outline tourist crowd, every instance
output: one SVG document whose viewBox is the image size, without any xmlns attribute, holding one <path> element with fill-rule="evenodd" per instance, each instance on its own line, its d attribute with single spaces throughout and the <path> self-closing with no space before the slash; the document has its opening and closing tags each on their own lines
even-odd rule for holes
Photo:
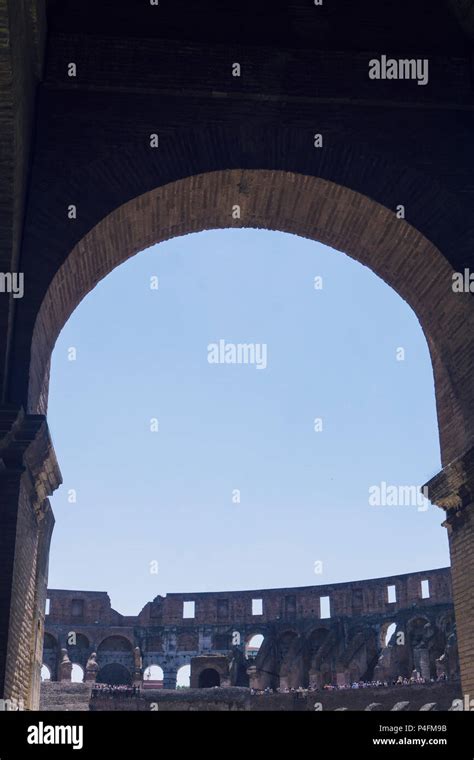
<svg viewBox="0 0 474 760">
<path fill-rule="evenodd" d="M 116 698 L 140 696 L 140 686 L 120 685 L 115 685 L 100 683 L 95 683 L 92 690 L 92 698 L 95 698 L 99 696 L 111 696 Z"/>
<path fill-rule="evenodd" d="M 435 679 L 432 678 L 428 680 L 418 675 L 413 675 L 409 678 L 400 676 L 392 681 L 383 680 L 361 681 L 354 681 L 353 683 L 337 684 L 326 684 L 321 687 L 315 686 L 292 688 L 279 688 L 273 689 L 269 687 L 262 690 L 255 689 L 251 689 L 251 694 L 256 695 L 263 695 L 277 693 L 286 693 L 305 694 L 311 692 L 332 691 L 352 689 L 377 688 L 388 688 L 398 686 L 408 686 L 418 684 L 433 683 L 446 680 L 446 676 L 442 675 Z"/>
</svg>

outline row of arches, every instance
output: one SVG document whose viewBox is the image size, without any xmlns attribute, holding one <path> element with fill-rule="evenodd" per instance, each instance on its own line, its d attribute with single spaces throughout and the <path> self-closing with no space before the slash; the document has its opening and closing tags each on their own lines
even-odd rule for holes
<svg viewBox="0 0 474 760">
<path fill-rule="evenodd" d="M 97 683 L 130 685 L 132 681 L 132 659 L 133 653 L 132 644 L 127 638 L 115 635 L 103 639 L 97 648 L 100 667 L 96 679 Z M 91 646 L 89 639 L 85 634 L 76 633 L 72 644 L 68 642 L 67 651 L 72 664 L 71 675 L 71 683 L 82 683 L 85 679 L 85 665 Z M 41 670 L 41 682 L 55 680 L 59 647 L 58 641 L 52 634 L 46 633 L 44 639 L 44 660 Z M 146 666 L 143 672 L 143 688 L 163 688 L 165 678 L 163 669 L 158 663 Z M 257 657 L 264 640 L 263 634 L 255 633 L 246 637 L 243 649 L 247 661 L 251 662 Z M 183 664 L 176 670 L 176 688 L 189 688 L 190 682 L 191 664 Z M 215 675 L 210 672 L 199 676 L 199 686 L 203 688 L 220 684 L 220 677 L 216 670 Z"/>
<path fill-rule="evenodd" d="M 129 639 L 118 635 L 113 635 L 103 639 L 96 648 L 98 655 L 111 653 L 132 654 L 133 650 L 133 644 Z M 83 659 L 84 653 L 89 651 L 91 647 L 91 643 L 89 639 L 85 634 L 79 633 L 74 633 L 74 638 L 67 641 L 67 649 L 69 657 L 73 663 L 76 659 L 79 665 L 81 658 Z M 263 634 L 259 633 L 253 633 L 246 637 L 245 644 L 245 653 L 247 657 L 254 657 L 258 652 L 263 642 L 264 638 Z M 45 633 L 44 640 L 43 651 L 49 655 L 56 654 L 60 648 L 57 640 L 51 633 Z M 177 647 L 178 651 L 184 650 L 197 649 L 198 641 L 193 647 L 180 645 L 180 641 L 178 636 Z M 240 634 L 234 633 L 232 637 L 232 644 L 236 643 L 240 644 Z M 231 642 L 226 638 L 224 649 L 228 649 Z"/>
<path fill-rule="evenodd" d="M 356 625 L 348 630 L 334 625 L 320 626 L 306 633 L 290 628 L 271 633 L 256 629 L 243 636 L 237 631 L 228 636 L 228 645 L 222 648 L 222 657 L 233 653 L 230 678 L 233 685 L 249 685 L 250 668 L 255 667 L 256 671 L 250 680 L 267 685 L 284 684 L 303 686 L 310 682 L 332 683 L 344 673 L 353 680 L 368 679 L 377 674 L 388 678 L 399 675 L 408 676 L 415 667 L 428 677 L 434 677 L 441 672 L 456 672 L 456 652 L 453 614 L 443 613 L 435 616 L 415 615 L 410 617 Z M 127 638 L 115 635 L 103 639 L 97 648 L 97 660 L 99 667 L 96 678 L 97 683 L 130 685 L 142 668 L 134 659 L 133 645 Z M 182 653 L 172 665 L 162 664 L 156 654 L 145 657 L 142 679 L 143 688 L 165 688 L 186 688 L 190 686 L 190 654 Z M 72 665 L 71 682 L 85 681 L 85 665 L 90 653 L 89 639 L 84 634 L 77 634 L 75 641 L 67 650 Z M 45 638 L 42 680 L 55 679 L 57 672 L 58 641 L 48 632 Z M 216 677 L 209 673 L 205 676 L 199 675 L 199 687 L 214 686 Z M 449 657 L 444 653 L 450 639 Z"/>
<path fill-rule="evenodd" d="M 250 678 L 250 685 L 259 688 L 292 688 L 341 684 L 361 680 L 365 681 L 378 680 L 392 682 L 399 677 L 410 678 L 415 673 L 426 681 L 441 679 L 456 680 L 459 676 L 459 667 L 456 631 L 452 612 L 444 612 L 437 615 L 416 614 L 409 617 L 403 616 L 382 623 L 373 621 L 348 626 L 341 622 L 336 625 L 318 628 L 305 632 L 287 629 L 267 635 L 252 663 L 246 657 L 244 663 Z"/>
<path fill-rule="evenodd" d="M 72 665 L 71 678 L 71 683 L 82 683 L 84 679 L 85 672 L 83 667 L 75 663 Z M 52 680 L 52 669 L 50 665 L 43 663 L 41 669 L 41 682 Z"/>
<path fill-rule="evenodd" d="M 111 663 L 101 668 L 97 675 L 96 682 L 114 685 L 130 685 L 132 681 L 131 672 L 125 667 L 119 663 Z M 143 677 L 143 683 L 144 687 L 162 688 L 164 679 L 164 671 L 159 665 L 151 665 L 144 670 Z M 178 668 L 176 678 L 176 688 L 189 688 L 191 667 L 188 663 Z M 74 663 L 72 667 L 71 678 L 71 683 L 84 683 L 85 671 L 81 665 Z M 43 663 L 41 670 L 41 682 L 52 681 L 52 667 Z"/>
<path fill-rule="evenodd" d="M 104 651 L 133 652 L 133 644 L 129 639 L 121 635 L 105 636 L 96 647 L 97 652 Z M 68 651 L 89 649 L 91 645 L 91 641 L 84 633 L 72 632 L 67 635 L 67 641 Z M 43 650 L 57 650 L 59 645 L 57 639 L 51 633 L 45 632 L 44 639 Z"/>
</svg>

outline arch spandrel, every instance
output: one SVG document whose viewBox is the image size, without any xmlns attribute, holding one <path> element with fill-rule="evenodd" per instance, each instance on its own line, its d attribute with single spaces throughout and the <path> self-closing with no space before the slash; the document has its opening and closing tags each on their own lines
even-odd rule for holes
<svg viewBox="0 0 474 760">
<path fill-rule="evenodd" d="M 135 198 L 110 213 L 77 243 L 53 279 L 39 310 L 33 333 L 29 379 L 29 412 L 46 414 L 50 356 L 59 332 L 78 304 L 97 283 L 117 266 L 136 253 L 170 238 L 209 229 L 247 227 L 282 231 L 313 239 L 345 253 L 371 269 L 394 289 L 415 310 L 427 339 L 433 363 L 443 464 L 450 462 L 466 450 L 474 439 L 474 387 L 467 381 L 474 355 L 474 305 L 469 294 L 452 293 L 453 269 L 438 249 L 416 229 L 392 211 L 359 193 L 327 180 L 289 172 L 264 170 L 228 170 L 196 175 L 157 188 Z M 240 218 L 233 218 L 232 210 L 240 206 Z"/>
</svg>

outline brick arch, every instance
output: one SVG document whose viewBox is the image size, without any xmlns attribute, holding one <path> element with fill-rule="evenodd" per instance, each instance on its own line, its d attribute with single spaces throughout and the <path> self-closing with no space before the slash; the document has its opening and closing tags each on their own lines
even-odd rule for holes
<svg viewBox="0 0 474 760">
<path fill-rule="evenodd" d="M 434 623 L 429 616 L 423 612 L 412 616 L 406 623 L 406 631 L 409 643 L 412 644 L 416 636 L 418 639 L 421 635 L 425 625 Z"/>
<path fill-rule="evenodd" d="M 291 640 L 292 642 L 296 638 L 302 635 L 299 631 L 293 628 L 286 628 L 278 633 L 277 640 L 279 646 L 283 642 L 285 643 Z"/>
<path fill-rule="evenodd" d="M 200 671 L 198 679 L 198 688 L 205 688 L 217 686 L 221 686 L 221 674 L 218 668 L 214 667 L 206 667 Z"/>
<path fill-rule="evenodd" d="M 121 633 L 119 634 L 111 634 L 104 637 L 98 645 L 97 649 L 97 653 L 108 651 L 114 651 L 126 653 L 133 653 L 133 643 L 129 637 Z M 106 642 L 113 645 L 109 649 L 105 646 Z"/>
<path fill-rule="evenodd" d="M 330 628 L 322 626 L 313 626 L 306 634 L 306 639 L 309 646 L 311 650 L 315 649 L 316 652 L 323 645 L 330 634 Z"/>
<path fill-rule="evenodd" d="M 43 649 L 47 649 L 47 650 L 56 652 L 58 648 L 58 643 L 57 639 L 53 634 L 46 630 L 44 634 L 43 642 Z"/>
<path fill-rule="evenodd" d="M 245 634 L 244 641 L 244 653 L 247 658 L 248 654 L 248 651 L 250 643 L 252 639 L 258 636 L 262 636 L 262 640 L 259 647 L 257 651 L 257 656 L 261 649 L 263 645 L 264 645 L 265 641 L 268 637 L 268 633 L 261 629 L 259 630 L 253 629 L 253 632 Z"/>
<path fill-rule="evenodd" d="M 132 685 L 132 675 L 130 669 L 120 663 L 114 663 L 109 663 L 101 667 L 97 673 L 96 682 L 115 685 Z"/>
<path fill-rule="evenodd" d="M 249 632 L 248 630 L 242 638 L 245 644 L 246 644 L 254 637 L 258 635 L 262 635 L 264 639 L 269 636 L 269 632 L 267 626 L 261 625 L 263 626 L 258 626 L 252 627 Z"/>
<path fill-rule="evenodd" d="M 139 251 L 172 237 L 208 229 L 250 227 L 284 231 L 319 241 L 345 253 L 369 267 L 397 291 L 416 312 L 427 339 L 433 363 L 443 465 L 462 454 L 474 440 L 474 385 L 470 380 L 474 350 L 474 300 L 467 294 L 453 294 L 451 287 L 453 269 L 438 249 L 415 228 L 388 209 L 364 195 L 328 180 L 282 171 L 237 169 L 194 175 L 151 190 L 118 207 L 95 226 L 76 244 L 53 279 L 40 306 L 33 333 L 29 374 L 28 410 L 34 413 L 46 413 L 50 355 L 60 330 L 83 297 L 104 277 L 118 265 Z M 231 213 L 234 203 L 241 206 L 241 220 L 233 220 Z"/>
<path fill-rule="evenodd" d="M 432 622 L 430 615 L 424 610 L 415 613 L 408 619 L 405 625 L 407 630 L 411 630 L 415 627 L 421 622 L 425 623 L 424 624 Z"/>
<path fill-rule="evenodd" d="M 435 622 L 437 627 L 442 630 L 445 635 L 448 636 L 455 631 L 455 621 L 454 612 L 441 612 L 437 617 Z"/>
<path fill-rule="evenodd" d="M 76 642 L 73 646 L 68 643 L 68 650 L 75 647 L 83 649 L 86 649 L 90 647 L 90 641 L 88 636 L 82 633 L 76 633 Z"/>
</svg>

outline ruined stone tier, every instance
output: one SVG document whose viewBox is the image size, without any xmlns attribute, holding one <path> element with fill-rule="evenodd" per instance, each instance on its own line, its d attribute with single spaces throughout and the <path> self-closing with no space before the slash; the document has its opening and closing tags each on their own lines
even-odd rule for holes
<svg viewBox="0 0 474 760">
<path fill-rule="evenodd" d="M 90 625 L 135 627 L 140 626 L 176 626 L 224 624 L 245 625 L 292 620 L 317 619 L 390 613 L 394 614 L 406 609 L 421 608 L 439 604 L 452 604 L 451 578 L 449 567 L 368 580 L 342 583 L 278 589 L 196 593 L 175 593 L 159 596 L 147 603 L 138 616 L 124 616 L 112 609 L 110 599 L 106 592 L 48 589 L 49 609 L 46 619 L 47 625 Z"/>
<path fill-rule="evenodd" d="M 407 677 L 415 670 L 427 680 L 441 676 L 456 680 L 459 670 L 449 567 L 434 570 L 356 582 L 306 587 L 234 592 L 170 594 L 147 603 L 138 616 L 124 616 L 113 610 L 107 593 L 63 590 L 48 590 L 49 610 L 46 619 L 43 659 L 53 680 L 70 680 L 72 663 L 82 667 L 86 680 L 97 680 L 108 683 L 141 683 L 146 668 L 155 664 L 163 669 L 163 688 L 174 688 L 180 667 L 191 664 L 191 686 L 199 687 L 218 685 L 284 688 L 373 679 L 391 680 L 401 675 Z M 260 637 L 259 646 L 255 646 L 255 635 Z"/>
</svg>

